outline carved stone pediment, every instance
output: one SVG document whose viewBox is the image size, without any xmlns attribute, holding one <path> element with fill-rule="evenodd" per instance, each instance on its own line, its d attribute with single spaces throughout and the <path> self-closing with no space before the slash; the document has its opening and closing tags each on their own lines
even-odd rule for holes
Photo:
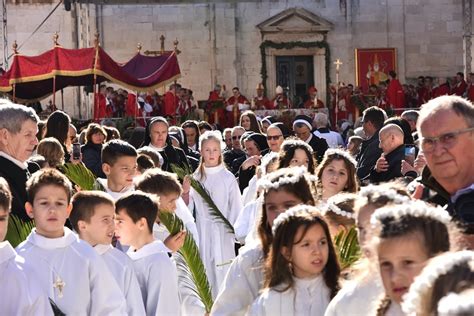
<svg viewBox="0 0 474 316">
<path fill-rule="evenodd" d="M 280 13 L 268 19 L 257 25 L 262 34 L 269 33 L 307 33 L 316 32 L 325 33 L 333 29 L 334 25 L 327 20 L 303 8 L 292 8 L 283 11 Z"/>
</svg>

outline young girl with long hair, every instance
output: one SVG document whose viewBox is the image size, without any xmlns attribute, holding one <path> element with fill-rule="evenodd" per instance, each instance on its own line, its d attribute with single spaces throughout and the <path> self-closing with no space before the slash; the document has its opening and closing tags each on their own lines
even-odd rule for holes
<svg viewBox="0 0 474 316">
<path fill-rule="evenodd" d="M 317 170 L 318 182 L 322 201 L 325 201 L 329 198 L 341 192 L 347 192 L 354 193 L 358 191 L 358 182 L 356 174 L 356 166 L 357 164 L 353 157 L 346 151 L 339 149 L 328 149 L 325 153 L 322 161 Z"/>
<path fill-rule="evenodd" d="M 273 240 L 269 255 L 266 262 L 265 271 L 264 290 L 251 306 L 249 315 L 323 315 L 330 300 L 335 296 L 339 289 L 339 280 L 340 270 L 336 253 L 331 238 L 328 226 L 317 208 L 304 205 L 299 205 L 279 215 L 272 225 Z"/>
<path fill-rule="evenodd" d="M 214 297 L 216 296 L 223 281 L 231 262 L 235 257 L 234 243 L 235 237 L 221 221 L 216 220 L 214 216 L 210 213 L 210 207 L 194 189 L 190 189 L 190 209 L 193 209 L 193 204 L 196 214 L 196 224 L 200 240 L 199 245 L 201 256 L 203 260 Z M 206 131 L 200 138 L 201 161 L 197 171 L 192 175 L 195 179 L 201 182 L 224 217 L 233 225 L 240 211 L 243 207 L 239 188 L 234 175 L 224 167 L 221 151 L 221 134 L 217 131 Z"/>
<path fill-rule="evenodd" d="M 474 252 L 466 250 L 457 252 L 449 252 L 436 257 L 430 260 L 419 276 L 418 275 L 410 288 L 408 293 L 404 298 L 402 305 L 403 311 L 408 315 L 417 315 L 422 316 L 446 314 L 447 315 L 464 315 L 474 315 L 474 292 L 471 292 L 472 296 L 465 301 L 456 299 L 460 293 L 470 290 L 474 291 Z M 450 300 L 454 304 L 447 304 Z"/>
<path fill-rule="evenodd" d="M 374 227 L 374 247 L 376 258 L 385 292 L 385 296 L 375 304 L 376 315 L 403 315 L 400 305 L 403 297 L 408 291 L 414 279 L 421 271 L 429 259 L 456 246 L 457 233 L 451 218 L 443 208 L 431 206 L 421 201 L 414 201 L 400 205 L 388 206 L 375 211 L 371 218 L 371 223 Z"/>
<path fill-rule="evenodd" d="M 268 255 L 273 236 L 271 228 L 276 217 L 295 205 L 306 204 L 314 205 L 315 186 L 311 184 L 315 179 L 303 168 L 283 168 L 266 175 L 258 182 L 258 189 L 262 191 L 263 202 L 257 227 L 258 235 L 254 241 L 246 243 L 246 246 L 232 263 L 221 290 L 212 308 L 212 315 L 245 315 L 249 307 L 258 295 L 263 283 L 263 265 Z"/>
<path fill-rule="evenodd" d="M 374 273 L 371 263 L 373 255 L 370 249 L 370 242 L 372 238 L 372 231 L 370 223 L 370 218 L 376 209 L 389 205 L 409 203 L 410 198 L 407 192 L 400 186 L 394 183 L 386 183 L 379 185 L 370 185 L 362 188 L 358 195 L 360 196 L 355 203 L 355 219 L 358 236 L 359 245 L 361 249 L 361 259 L 355 265 L 351 266 L 351 271 L 341 289 L 336 296 L 330 303 L 326 311 L 326 316 L 344 316 L 351 315 L 356 310 L 359 315 L 370 315 L 373 311 L 370 304 L 361 304 L 362 301 L 369 302 L 376 301 L 383 293 L 383 289 L 382 282 L 378 273 Z"/>
<path fill-rule="evenodd" d="M 243 127 L 246 131 L 251 131 L 255 133 L 262 133 L 260 126 L 260 125 L 254 112 L 249 110 L 244 112 L 243 112 L 240 117 L 239 125 Z"/>
<path fill-rule="evenodd" d="M 281 148 L 279 154 L 279 164 L 278 169 L 282 168 L 298 166 L 305 166 L 310 174 L 315 174 L 316 165 L 316 161 L 314 157 L 313 150 L 307 143 L 301 140 L 297 139 L 287 139 L 282 143 Z"/>
</svg>

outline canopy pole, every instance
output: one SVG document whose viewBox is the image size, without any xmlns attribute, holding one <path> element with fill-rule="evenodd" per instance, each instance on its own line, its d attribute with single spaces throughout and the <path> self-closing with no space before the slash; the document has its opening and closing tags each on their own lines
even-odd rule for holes
<svg viewBox="0 0 474 316">
<path fill-rule="evenodd" d="M 61 105 L 63 112 L 64 110 L 64 96 L 63 89 L 61 89 Z"/>
<path fill-rule="evenodd" d="M 12 99 L 14 100 L 12 100 L 15 104 L 16 102 L 16 83 L 14 83 L 13 86 L 13 95 Z"/>
<path fill-rule="evenodd" d="M 56 96 L 55 98 L 56 94 L 56 76 L 53 76 L 53 107 L 56 108 Z"/>
</svg>

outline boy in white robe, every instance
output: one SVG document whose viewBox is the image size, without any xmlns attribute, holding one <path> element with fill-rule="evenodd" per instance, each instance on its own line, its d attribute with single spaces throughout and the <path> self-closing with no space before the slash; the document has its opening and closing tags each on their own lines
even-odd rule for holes
<svg viewBox="0 0 474 316">
<path fill-rule="evenodd" d="M 120 198 L 116 203 L 116 228 L 115 233 L 117 238 L 121 243 L 130 247 L 127 253 L 133 261 L 133 264 L 142 293 L 142 297 L 145 307 L 146 315 L 180 315 L 180 303 L 178 289 L 178 279 L 175 265 L 168 256 L 168 250 L 162 242 L 153 238 L 153 225 L 158 213 L 158 204 L 153 196 L 139 191 L 136 191 Z"/>
<path fill-rule="evenodd" d="M 196 225 L 193 217 L 180 195 L 185 195 L 176 175 L 159 169 L 146 170 L 147 171 L 135 180 L 136 189 L 159 197 L 160 203 L 160 211 L 174 213 L 181 219 L 188 232 L 190 232 L 197 245 L 199 241 Z M 182 280 L 185 280 L 185 276 L 182 277 L 180 269 L 177 269 L 180 295 L 182 303 L 182 310 L 183 314 L 195 315 L 205 313 L 205 308 L 203 304 Z M 155 239 L 163 241 L 169 250 L 173 254 L 181 248 L 185 240 L 186 232 L 181 232 L 171 236 L 168 230 L 158 219 L 154 224 L 153 229 L 153 235 Z"/>
<path fill-rule="evenodd" d="M 5 179 L 0 177 L 0 315 L 10 315 L 14 316 L 29 315 L 40 316 L 53 314 L 48 298 L 41 289 L 29 266 L 25 264 L 24 259 L 18 256 L 13 248 L 8 241 L 4 241 L 8 227 L 8 222 L 11 205 L 11 194 Z"/>
<path fill-rule="evenodd" d="M 26 213 L 35 220 L 36 227 L 27 238 L 17 249 L 19 255 L 25 258 L 25 262 L 30 263 L 34 272 L 38 277 L 42 289 L 55 303 L 62 312 L 68 315 L 126 315 L 126 303 L 123 295 L 104 262 L 91 246 L 79 239 L 71 230 L 64 226 L 72 207 L 70 203 L 72 188 L 70 181 L 61 173 L 55 169 L 44 169 L 35 173 L 27 182 L 28 201 L 25 205 Z"/>
<path fill-rule="evenodd" d="M 127 315 L 144 315 L 145 313 L 141 292 L 130 258 L 125 254 L 111 245 L 113 235 L 115 228 L 114 217 L 115 219 L 115 206 L 114 202 L 108 194 L 100 191 L 82 191 L 74 195 L 72 202 L 73 207 L 70 216 L 71 223 L 75 231 L 78 232 L 80 238 L 90 244 L 102 258 L 105 262 L 125 297 L 127 304 Z"/>
<path fill-rule="evenodd" d="M 107 178 L 107 179 L 98 178 L 97 180 L 105 189 L 108 194 L 115 200 L 121 197 L 121 196 L 134 190 L 133 183 L 133 179 L 137 171 L 137 157 L 138 155 L 134 147 L 126 142 L 121 140 L 111 140 L 103 146 L 101 155 L 102 161 L 102 169 Z"/>
</svg>

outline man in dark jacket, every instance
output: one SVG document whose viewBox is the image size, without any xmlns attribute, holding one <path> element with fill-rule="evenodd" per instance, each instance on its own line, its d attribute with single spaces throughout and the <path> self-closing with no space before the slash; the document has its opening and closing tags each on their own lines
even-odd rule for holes
<svg viewBox="0 0 474 316">
<path fill-rule="evenodd" d="M 38 142 L 36 135 L 38 131 L 37 123 L 39 120 L 33 109 L 21 105 L 17 105 L 5 100 L 0 100 L 0 176 L 6 179 L 9 185 L 13 197 L 11 210 L 13 214 L 28 222 L 30 219 L 26 213 L 24 206 L 27 200 L 26 183 L 31 173 L 35 172 L 39 169 L 38 165 L 34 163 L 27 163 Z"/>
<path fill-rule="evenodd" d="M 367 181 L 374 166 L 381 155 L 382 151 L 379 147 L 378 136 L 379 131 L 382 127 L 385 119 L 385 112 L 378 107 L 374 106 L 367 109 L 363 112 L 362 124 L 366 139 L 361 145 L 361 149 L 356 159 L 357 161 L 357 175 L 360 181 Z"/>
<path fill-rule="evenodd" d="M 401 172 L 401 164 L 405 157 L 404 133 L 400 127 L 394 124 L 388 124 L 379 131 L 379 146 L 382 150 L 382 154 L 377 161 L 376 165 L 370 174 L 370 182 L 376 183 L 383 182 L 387 182 L 396 178 L 403 176 Z"/>
</svg>

